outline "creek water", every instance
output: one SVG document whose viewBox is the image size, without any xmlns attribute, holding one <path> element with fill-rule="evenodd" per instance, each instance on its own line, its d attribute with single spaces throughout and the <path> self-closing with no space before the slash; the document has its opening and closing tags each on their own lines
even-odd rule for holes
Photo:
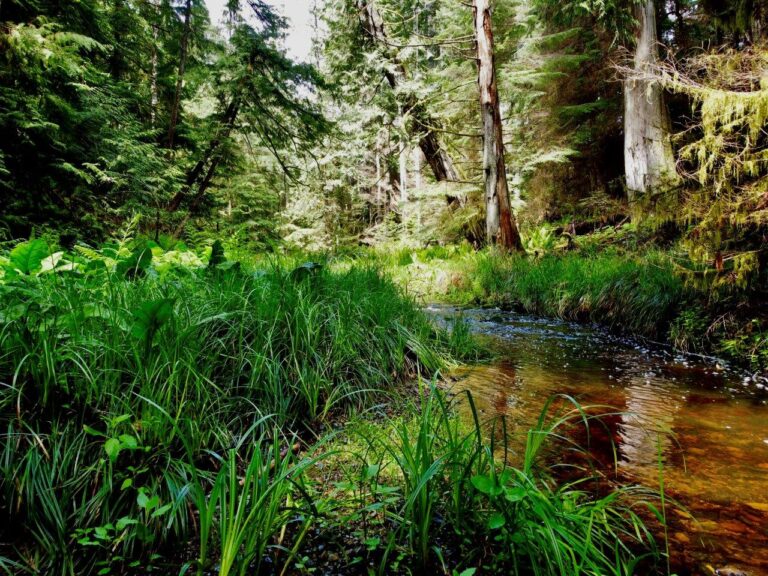
<svg viewBox="0 0 768 576">
<path fill-rule="evenodd" d="M 669 511 L 669 540 L 672 565 L 678 574 L 726 574 L 768 575 L 768 393 L 765 382 L 727 366 L 717 360 L 684 355 L 664 347 L 617 336 L 599 328 L 492 309 L 462 309 L 432 306 L 428 310 L 438 323 L 450 323 L 460 316 L 474 333 L 488 337 L 500 356 L 494 362 L 461 369 L 452 375 L 455 391 L 470 390 L 482 419 L 489 420 L 504 414 L 511 432 L 524 430 L 535 421 L 548 397 L 567 393 L 583 404 L 616 407 L 615 415 L 607 419 L 616 453 L 610 458 L 621 481 L 658 488 L 661 459 L 666 494 L 680 503 L 688 512 L 672 506 Z"/>
</svg>

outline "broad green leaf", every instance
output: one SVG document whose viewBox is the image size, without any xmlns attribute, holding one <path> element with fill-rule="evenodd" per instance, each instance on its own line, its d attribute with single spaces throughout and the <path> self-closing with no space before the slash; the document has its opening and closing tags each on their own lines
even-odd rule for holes
<svg viewBox="0 0 768 576">
<path fill-rule="evenodd" d="M 138 524 L 138 520 L 128 517 L 121 517 L 116 524 L 116 530 L 121 533 L 125 528 L 129 526 Z"/>
<path fill-rule="evenodd" d="M 234 270 L 236 271 L 240 269 L 240 262 L 236 261 L 225 261 L 215 267 L 216 270 L 225 271 Z"/>
<path fill-rule="evenodd" d="M 471 478 L 472 485 L 481 493 L 489 495 L 498 495 L 500 492 L 500 488 L 490 476 L 484 475 L 476 475 Z"/>
<path fill-rule="evenodd" d="M 124 422 L 129 420 L 131 418 L 131 414 L 123 414 L 115 417 L 110 420 L 110 423 L 113 428 L 114 427 Z"/>
<path fill-rule="evenodd" d="M 118 456 L 121 449 L 121 444 L 117 438 L 110 438 L 104 443 L 104 448 L 111 462 L 115 462 Z"/>
<path fill-rule="evenodd" d="M 503 515 L 498 512 L 494 512 L 490 517 L 488 521 L 488 525 L 489 529 L 494 530 L 498 529 L 504 526 L 506 521 Z"/>
<path fill-rule="evenodd" d="M 131 332 L 134 337 L 140 340 L 146 339 L 152 335 L 170 319 L 173 313 L 173 299 L 162 299 L 144 303 L 133 315 L 134 321 Z"/>
<path fill-rule="evenodd" d="M 211 248 L 211 254 L 209 259 L 208 266 L 211 269 L 216 267 L 226 261 L 226 258 L 224 254 L 224 249 L 221 241 L 217 239 L 213 244 Z"/>
<path fill-rule="evenodd" d="M 128 257 L 119 261 L 116 266 L 115 270 L 118 275 L 122 277 L 133 277 L 141 275 L 150 265 L 152 260 L 152 253 L 150 249 L 145 247 L 138 247 L 132 251 Z"/>
<path fill-rule="evenodd" d="M 373 478 L 379 473 L 380 467 L 379 465 L 370 465 L 366 468 L 365 475 L 365 480 L 369 480 Z"/>
<path fill-rule="evenodd" d="M 42 274 L 51 272 L 58 267 L 59 263 L 61 262 L 65 252 L 60 251 L 52 254 L 43 259 L 40 264 L 40 269 L 38 274 Z"/>
<path fill-rule="evenodd" d="M 17 245 L 11 252 L 9 256 L 11 265 L 21 273 L 29 275 L 39 270 L 42 262 L 49 254 L 49 248 L 47 242 L 42 239 L 35 239 Z"/>
<path fill-rule="evenodd" d="M 145 509 L 148 511 L 155 509 L 159 504 L 160 502 L 160 498 L 158 495 L 154 495 L 146 501 L 145 505 Z"/>
<path fill-rule="evenodd" d="M 120 443 L 121 441 L 122 448 L 134 450 L 138 447 L 138 440 L 134 436 L 127 434 L 123 434 L 119 436 Z"/>
<path fill-rule="evenodd" d="M 505 498 L 510 502 L 517 502 L 524 499 L 526 495 L 526 492 L 524 488 L 519 486 L 512 488 L 504 488 L 504 494 Z"/>
<path fill-rule="evenodd" d="M 16 304 L 18 305 L 11 306 L 3 310 L 0 310 L 0 323 L 7 323 L 16 321 L 20 319 L 26 315 L 28 310 L 28 305 L 22 304 Z"/>
</svg>

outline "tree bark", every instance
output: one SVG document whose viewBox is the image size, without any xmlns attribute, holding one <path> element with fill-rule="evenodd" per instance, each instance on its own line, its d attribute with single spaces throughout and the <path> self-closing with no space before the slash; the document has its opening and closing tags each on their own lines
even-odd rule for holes
<svg viewBox="0 0 768 576">
<path fill-rule="evenodd" d="M 646 0 L 643 5 L 636 7 L 636 15 L 639 25 L 636 37 L 636 44 L 633 67 L 636 74 L 626 80 L 624 84 L 625 116 L 624 120 L 625 138 L 624 148 L 626 181 L 628 198 L 632 201 L 639 195 L 667 190 L 679 185 L 680 179 L 675 168 L 675 159 L 670 138 L 670 124 L 669 115 L 664 103 L 662 87 L 658 82 L 650 79 L 651 75 L 644 72 L 653 68 L 658 60 L 658 54 L 654 0 Z"/>
<path fill-rule="evenodd" d="M 157 48 L 158 40 L 158 26 L 153 23 L 152 26 L 152 34 L 153 38 L 151 54 L 150 87 L 150 114 L 151 128 L 155 128 L 158 103 L 158 87 L 157 83 L 158 77 L 158 52 Z"/>
<path fill-rule="evenodd" d="M 410 114 L 413 120 L 413 128 L 420 147 L 437 181 L 455 181 L 459 180 L 458 174 L 452 160 L 448 154 L 442 147 L 434 129 L 436 122 L 429 112 L 412 93 L 401 94 L 401 101 L 404 110 Z M 387 48 L 388 42 L 383 20 L 372 0 L 358 0 L 358 6 L 360 21 L 364 30 L 373 41 Z M 383 73 L 391 89 L 396 90 L 407 78 L 407 72 L 403 64 L 394 54 L 389 54 L 387 49 L 387 57 L 395 66 L 395 71 L 387 70 Z M 449 204 L 457 203 L 457 199 L 451 196 L 447 198 Z"/>
<path fill-rule="evenodd" d="M 381 163 L 381 158 L 379 149 L 378 138 L 377 140 L 375 156 L 376 172 L 376 186 L 375 209 L 374 223 L 378 223 L 382 219 L 381 208 L 383 204 L 382 198 L 384 197 L 383 189 Z"/>
<path fill-rule="evenodd" d="M 495 69 L 492 24 L 490 6 L 490 0 L 473 0 L 473 16 L 477 53 L 478 81 L 481 112 L 483 123 L 483 164 L 485 180 L 486 220 L 486 240 L 488 244 L 495 243 L 508 250 L 519 251 L 523 249 L 516 222 L 511 210 L 504 155 L 502 126 Z"/>
<path fill-rule="evenodd" d="M 688 48 L 688 38 L 685 20 L 683 15 L 682 0 L 674 0 L 674 8 L 675 22 L 674 26 L 676 42 L 678 49 L 684 50 Z"/>
<path fill-rule="evenodd" d="M 421 163 L 421 156 L 422 152 L 419 146 L 412 149 L 412 154 L 414 169 L 413 168 L 414 180 L 414 186 L 417 191 L 421 188 L 422 184 Z"/>
<path fill-rule="evenodd" d="M 407 168 L 408 152 L 407 146 L 403 146 L 403 148 L 399 154 L 399 171 L 400 191 L 399 204 L 405 204 L 408 200 L 408 184 L 407 180 L 408 176 Z"/>
<path fill-rule="evenodd" d="M 169 128 L 167 138 L 167 147 L 172 150 L 174 146 L 174 139 L 179 117 L 179 112 L 188 51 L 188 45 L 191 28 L 191 20 L 192 0 L 186 0 L 185 9 L 184 22 L 180 45 L 179 64 L 177 80 L 171 112 Z"/>
<path fill-rule="evenodd" d="M 398 204 L 405 204 L 408 199 L 408 158 L 409 150 L 407 138 L 405 136 L 406 129 L 404 116 L 402 114 L 402 110 L 399 106 L 399 116 L 397 125 L 400 136 L 397 143 L 400 148 L 398 154 L 399 178 L 399 192 L 400 194 Z"/>
</svg>

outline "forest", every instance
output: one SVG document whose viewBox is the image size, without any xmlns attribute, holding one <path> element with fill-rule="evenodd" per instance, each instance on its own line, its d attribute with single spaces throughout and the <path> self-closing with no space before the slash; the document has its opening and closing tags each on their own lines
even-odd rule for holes
<svg viewBox="0 0 768 576">
<path fill-rule="evenodd" d="M 768 576 L 768 93 L 768 0 L 0 0 L 0 575 L 353 575 Z"/>
</svg>

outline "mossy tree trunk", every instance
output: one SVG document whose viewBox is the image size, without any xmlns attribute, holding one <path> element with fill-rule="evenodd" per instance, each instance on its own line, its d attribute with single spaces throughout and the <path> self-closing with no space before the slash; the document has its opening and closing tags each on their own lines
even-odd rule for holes
<svg viewBox="0 0 768 576">
<path fill-rule="evenodd" d="M 654 192 L 663 192 L 679 185 L 680 179 L 675 168 L 675 158 L 670 139 L 670 120 L 665 104 L 661 85 L 652 79 L 652 71 L 658 60 L 658 52 L 654 0 L 647 0 L 635 8 L 638 25 L 633 66 L 634 72 L 625 82 L 624 88 L 625 112 L 624 124 L 625 134 L 624 152 L 627 191 L 630 202 L 640 195 Z"/>
<path fill-rule="evenodd" d="M 477 53 L 478 81 L 481 112 L 483 123 L 483 165 L 485 185 L 486 215 L 486 241 L 489 245 L 494 243 L 513 251 L 523 251 L 522 245 L 516 222 L 511 210 L 504 155 L 503 136 L 494 58 L 494 50 L 490 0 L 473 0 L 473 19 Z"/>
</svg>

